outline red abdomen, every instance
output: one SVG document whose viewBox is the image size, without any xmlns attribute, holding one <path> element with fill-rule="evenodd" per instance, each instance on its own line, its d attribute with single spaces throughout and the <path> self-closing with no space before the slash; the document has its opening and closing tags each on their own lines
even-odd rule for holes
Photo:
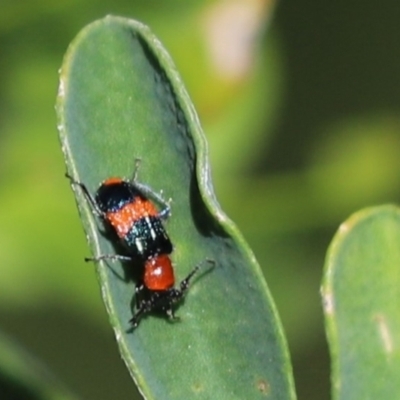
<svg viewBox="0 0 400 400">
<path fill-rule="evenodd" d="M 169 255 L 158 255 L 146 261 L 144 274 L 143 281 L 144 285 L 150 290 L 157 291 L 163 291 L 168 289 L 174 286 L 175 282 L 175 278 L 173 269 L 171 261 Z"/>
</svg>

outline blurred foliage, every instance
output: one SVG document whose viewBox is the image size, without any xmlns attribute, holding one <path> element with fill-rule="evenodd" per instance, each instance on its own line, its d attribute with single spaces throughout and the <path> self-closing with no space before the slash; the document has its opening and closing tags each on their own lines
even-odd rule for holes
<svg viewBox="0 0 400 400">
<path fill-rule="evenodd" d="M 132 398 L 135 389 L 119 359 L 105 315 L 91 265 L 81 261 L 88 252 L 68 182 L 63 178 L 64 166 L 57 140 L 54 104 L 58 81 L 57 71 L 69 42 L 84 25 L 109 13 L 137 18 L 149 24 L 171 53 L 194 101 L 209 139 L 214 181 L 218 198 L 224 209 L 239 226 L 252 247 L 263 268 L 282 317 L 292 352 L 299 399 L 329 399 L 329 367 L 319 295 L 319 285 L 326 248 L 337 226 L 352 212 L 362 207 L 385 202 L 397 202 L 400 190 L 400 168 L 397 154 L 400 138 L 398 111 L 400 100 L 398 80 L 400 57 L 398 17 L 400 5 L 394 0 L 386 0 L 377 7 L 375 2 L 327 2 L 282 0 L 276 8 L 270 27 L 271 2 L 258 0 L 151 1 L 145 0 L 123 1 L 87 0 L 14 2 L 3 0 L 0 18 L 0 236 L 0 326 L 42 358 L 59 377 L 76 392 L 87 398 Z"/>
<path fill-rule="evenodd" d="M 7 337 L 0 333 L 0 397 L 5 400 L 7 399 L 30 400 L 73 400 L 77 398 L 66 390 L 52 375 L 45 367 L 35 360 L 20 347 L 14 343 Z"/>
</svg>

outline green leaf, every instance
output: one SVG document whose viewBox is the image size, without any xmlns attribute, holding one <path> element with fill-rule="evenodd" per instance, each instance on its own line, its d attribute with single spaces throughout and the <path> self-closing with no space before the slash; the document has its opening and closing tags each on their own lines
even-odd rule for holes
<svg viewBox="0 0 400 400">
<path fill-rule="evenodd" d="M 147 27 L 135 21 L 109 16 L 88 26 L 75 39 L 67 52 L 61 72 L 61 79 L 57 106 L 60 136 L 68 171 L 94 192 L 101 181 L 110 176 L 131 177 L 135 157 L 142 158 L 138 179 L 172 198 L 172 216 L 166 225 L 175 246 L 173 258 L 178 279 L 185 277 L 197 263 L 208 258 L 216 260 L 216 267 L 193 282 L 184 303 L 177 311 L 182 321 L 170 324 L 165 318 L 146 317 L 133 333 L 128 333 L 134 283 L 122 280 L 122 265 L 98 263 L 97 269 L 103 296 L 123 359 L 145 398 L 150 399 L 265 399 L 291 399 L 295 397 L 286 343 L 269 291 L 254 257 L 235 227 L 221 211 L 214 197 L 209 174 L 206 143 L 193 107 L 171 60 L 157 39 Z M 115 253 L 110 242 L 100 233 L 101 225 L 92 214 L 81 192 L 76 191 L 76 197 L 89 243 L 95 255 Z M 242 193 L 245 207 L 247 193 Z"/>
<path fill-rule="evenodd" d="M 400 333 L 399 303 L 400 299 L 400 210 L 393 206 L 382 206 L 364 210 L 355 214 L 342 224 L 331 245 L 327 256 L 324 279 L 322 289 L 327 334 L 331 352 L 333 372 L 332 379 L 334 399 L 400 399 L 400 353 L 399 349 Z"/>
<path fill-rule="evenodd" d="M 5 400 L 21 399 L 28 400 L 73 400 L 77 398 L 68 392 L 41 364 L 2 333 L 0 333 L 0 399 Z"/>
</svg>

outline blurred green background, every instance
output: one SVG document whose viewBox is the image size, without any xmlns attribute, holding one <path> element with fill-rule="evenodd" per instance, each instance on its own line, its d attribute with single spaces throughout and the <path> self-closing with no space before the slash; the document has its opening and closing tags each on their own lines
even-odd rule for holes
<svg viewBox="0 0 400 400">
<path fill-rule="evenodd" d="M 70 388 L 84 399 L 132 399 L 137 393 L 118 354 L 101 300 L 92 265 L 82 262 L 88 251 L 68 181 L 63 176 L 65 170 L 57 136 L 54 106 L 58 82 L 57 72 L 68 44 L 83 26 L 109 13 L 136 18 L 150 25 L 173 56 L 196 106 L 209 141 L 211 162 L 216 194 L 224 210 L 239 226 L 258 258 L 277 304 L 289 341 L 299 399 L 329 399 L 329 359 L 324 333 L 319 287 L 326 248 L 339 224 L 353 212 L 364 206 L 397 201 L 400 194 L 400 120 L 397 114 L 400 107 L 400 24 L 400 3 L 394 0 L 358 3 L 351 1 L 282 0 L 279 5 L 267 0 L 152 1 L 144 0 L 73 0 L 16 2 L 0 0 L 0 329 L 14 338 L 41 360 Z"/>
</svg>

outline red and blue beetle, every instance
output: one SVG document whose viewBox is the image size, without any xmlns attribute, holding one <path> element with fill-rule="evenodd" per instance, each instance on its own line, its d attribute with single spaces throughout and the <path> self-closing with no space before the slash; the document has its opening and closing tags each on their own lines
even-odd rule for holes
<svg viewBox="0 0 400 400">
<path fill-rule="evenodd" d="M 171 320 L 176 319 L 173 306 L 182 299 L 188 289 L 190 281 L 199 269 L 200 263 L 175 288 L 175 275 L 170 256 L 173 250 L 173 246 L 162 222 L 171 215 L 169 202 L 165 201 L 162 196 L 154 191 L 149 187 L 137 181 L 137 173 L 140 160 L 136 160 L 134 175 L 130 180 L 118 178 L 110 178 L 103 181 L 98 188 L 94 197 L 84 183 L 78 181 L 66 174 L 73 186 L 79 187 L 86 198 L 94 215 L 100 218 L 108 228 L 114 232 L 126 251 L 126 255 L 110 254 L 85 259 L 94 261 L 106 260 L 118 260 L 134 263 L 133 267 L 142 269 L 141 276 L 136 286 L 136 311 L 130 321 L 133 329 L 137 326 L 142 316 L 153 311 L 164 311 Z M 160 212 L 154 203 L 158 203 L 162 207 Z M 214 263 L 211 259 L 206 261 Z"/>
</svg>

